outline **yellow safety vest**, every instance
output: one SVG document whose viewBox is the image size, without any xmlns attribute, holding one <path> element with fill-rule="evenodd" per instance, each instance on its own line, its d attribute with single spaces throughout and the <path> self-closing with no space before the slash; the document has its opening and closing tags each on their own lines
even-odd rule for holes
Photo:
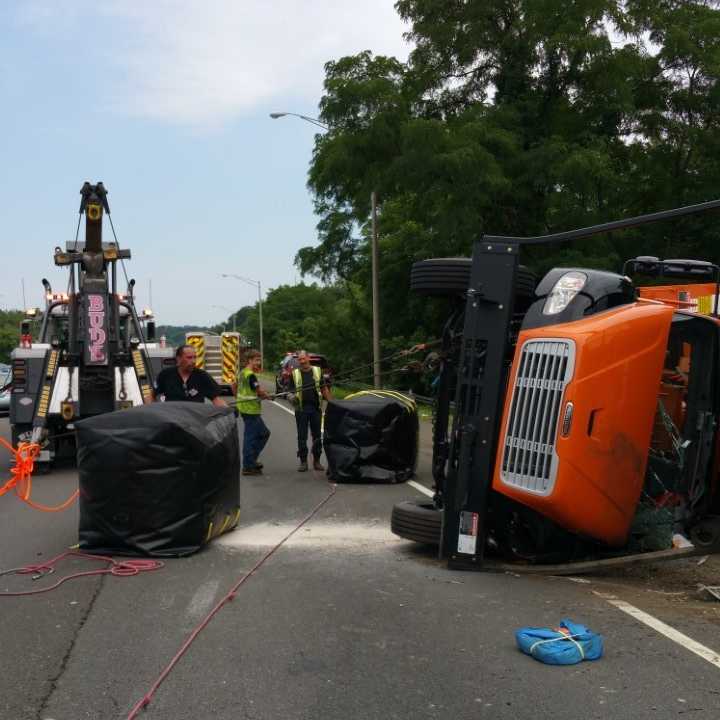
<svg viewBox="0 0 720 720">
<path fill-rule="evenodd" d="M 236 401 L 236 405 L 238 412 L 242 414 L 255 415 L 261 414 L 261 401 L 256 392 L 251 389 L 249 382 L 249 376 L 255 374 L 252 369 L 246 367 L 239 373 Z"/>
<path fill-rule="evenodd" d="M 296 393 L 298 400 L 298 408 L 302 409 L 302 392 L 303 383 L 301 371 L 299 368 L 294 369 L 292 374 Z M 322 398 L 320 387 L 320 383 L 322 375 L 321 368 L 317 366 L 311 366 L 312 375 L 314 380 L 315 390 L 318 396 L 318 404 L 320 405 Z"/>
</svg>

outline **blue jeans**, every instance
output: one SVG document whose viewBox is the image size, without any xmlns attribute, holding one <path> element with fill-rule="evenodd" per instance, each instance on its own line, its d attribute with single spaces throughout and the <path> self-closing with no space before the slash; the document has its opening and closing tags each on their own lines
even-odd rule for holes
<svg viewBox="0 0 720 720">
<path fill-rule="evenodd" d="M 241 414 L 244 425 L 243 448 L 243 469 L 250 469 L 255 467 L 259 456 L 266 444 L 270 436 L 270 432 L 259 414 Z"/>
<path fill-rule="evenodd" d="M 303 463 L 307 460 L 308 454 L 307 442 L 309 429 L 312 435 L 312 454 L 315 460 L 319 460 L 322 452 L 321 413 L 318 408 L 311 407 L 295 410 L 295 416 L 297 429 L 298 443 L 298 456 Z"/>
</svg>

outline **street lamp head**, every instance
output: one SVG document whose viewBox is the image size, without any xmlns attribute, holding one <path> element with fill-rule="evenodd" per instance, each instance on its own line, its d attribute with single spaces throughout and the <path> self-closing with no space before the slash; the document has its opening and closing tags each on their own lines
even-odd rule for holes
<svg viewBox="0 0 720 720">
<path fill-rule="evenodd" d="M 328 125 L 323 122 L 317 118 L 310 117 L 300 114 L 292 112 L 272 112 L 269 114 L 272 119 L 277 119 L 282 117 L 291 116 L 299 118 L 303 120 L 319 127 L 326 131 L 330 130 L 329 129 Z"/>
</svg>

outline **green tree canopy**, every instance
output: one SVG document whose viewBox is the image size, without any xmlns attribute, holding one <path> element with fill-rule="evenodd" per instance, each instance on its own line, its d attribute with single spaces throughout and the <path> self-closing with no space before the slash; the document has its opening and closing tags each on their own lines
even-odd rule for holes
<svg viewBox="0 0 720 720">
<path fill-rule="evenodd" d="M 382 335 L 402 342 L 437 330 L 437 308 L 407 296 L 409 268 L 415 259 L 470 254 L 473 240 L 483 234 L 537 235 L 712 199 L 720 190 L 719 122 L 720 4 L 709 0 L 574 0 L 568 3 L 557 0 L 399 0 L 395 7 L 411 28 L 409 35 L 416 46 L 407 63 L 366 52 L 328 62 L 320 115 L 329 132 L 317 136 L 308 181 L 319 217 L 319 245 L 302 249 L 295 259 L 301 271 L 356 288 L 365 299 L 354 298 L 359 308 L 369 306 L 369 228 L 370 192 L 375 191 L 379 200 Z M 555 264 L 587 265 L 619 270 L 623 259 L 641 254 L 720 260 L 718 233 L 713 216 L 699 216 L 569 245 L 534 248 L 523 260 L 541 274 Z"/>
<path fill-rule="evenodd" d="M 4 311 L 0 310 L 0 363 L 8 364 L 10 361 L 10 355 L 13 349 L 19 345 L 20 323 L 24 317 L 24 313 L 18 310 L 10 310 Z"/>
</svg>

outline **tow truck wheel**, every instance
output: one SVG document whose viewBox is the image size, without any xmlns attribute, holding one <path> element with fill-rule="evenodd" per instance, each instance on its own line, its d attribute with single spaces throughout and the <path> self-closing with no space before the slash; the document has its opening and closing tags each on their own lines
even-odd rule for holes
<svg viewBox="0 0 720 720">
<path fill-rule="evenodd" d="M 469 287 L 471 274 L 472 258 L 433 258 L 416 262 L 412 265 L 410 280 L 410 289 L 419 294 L 429 296 L 440 296 L 463 295 Z M 536 277 L 526 266 L 519 266 L 516 281 L 517 297 L 529 298 L 533 297 L 536 284 Z"/>
<path fill-rule="evenodd" d="M 691 530 L 690 537 L 695 547 L 710 551 L 720 551 L 720 517 L 708 517 L 697 523 Z"/>
<path fill-rule="evenodd" d="M 431 501 L 402 501 L 394 505 L 391 517 L 391 531 L 401 538 L 428 545 L 439 545 L 441 537 L 441 511 L 437 510 Z"/>
</svg>

